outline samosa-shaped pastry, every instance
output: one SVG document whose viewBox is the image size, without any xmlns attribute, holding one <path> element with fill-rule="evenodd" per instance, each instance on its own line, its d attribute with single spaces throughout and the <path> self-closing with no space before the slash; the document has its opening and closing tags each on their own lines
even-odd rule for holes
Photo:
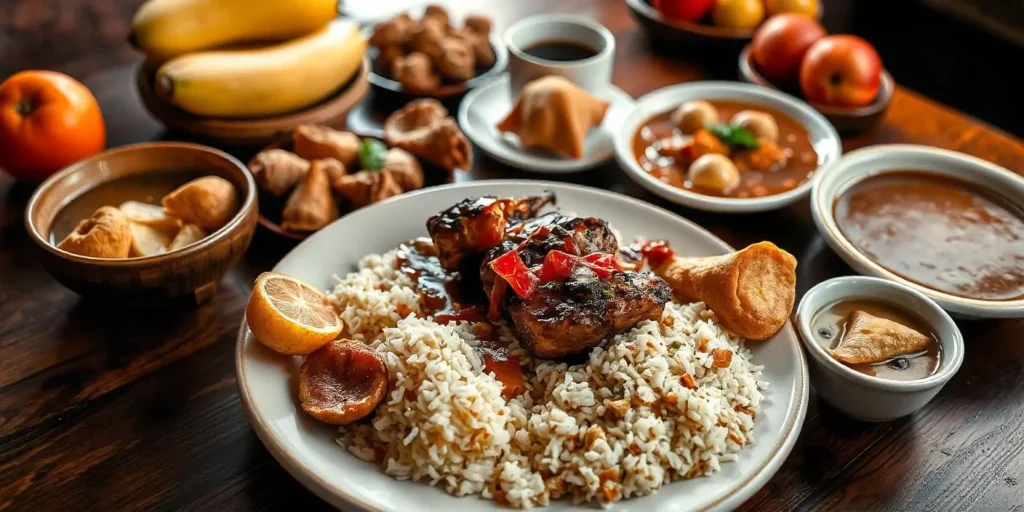
<svg viewBox="0 0 1024 512">
<path fill-rule="evenodd" d="M 564 77 L 552 75 L 540 78 L 526 84 L 522 89 L 513 108 L 497 126 L 498 130 L 517 134 L 521 144 L 526 147 L 543 147 L 579 159 L 584 156 L 584 143 L 588 130 L 602 123 L 609 105 L 607 101 L 592 96 Z"/>
<path fill-rule="evenodd" d="M 417 158 L 406 151 L 399 148 L 392 148 L 386 153 L 382 170 L 388 172 L 394 179 L 403 191 L 408 191 L 417 190 L 423 187 L 424 179 L 422 168 Z"/>
<path fill-rule="evenodd" d="M 402 109 L 389 116 L 385 122 L 385 140 L 389 146 L 398 147 L 417 157 L 447 170 L 466 169 L 471 165 L 471 146 L 453 118 L 448 117 L 448 111 L 435 99 L 421 99 L 409 103 Z"/>
<path fill-rule="evenodd" d="M 306 174 L 310 165 L 308 161 L 288 151 L 277 148 L 262 151 L 250 160 L 248 167 L 260 188 L 272 195 L 280 197 L 290 192 Z"/>
<path fill-rule="evenodd" d="M 673 257 L 657 265 L 652 271 L 667 282 L 678 299 L 687 302 L 702 301 L 715 313 L 722 325 L 740 336 L 752 340 L 766 340 L 780 330 L 789 318 L 795 301 L 796 260 L 792 255 L 769 242 L 759 242 L 737 252 L 716 257 Z"/>
<path fill-rule="evenodd" d="M 132 242 L 132 236 L 130 228 L 130 222 L 126 216 L 120 209 L 110 206 L 103 206 L 98 209 L 89 217 L 79 222 L 73 231 L 66 236 L 57 246 L 59 249 L 83 256 L 99 258 L 128 258 Z"/>
<path fill-rule="evenodd" d="M 353 209 L 357 209 L 390 197 L 401 194 L 403 190 L 390 171 L 385 170 L 375 171 L 368 171 L 364 170 L 351 175 L 347 175 L 332 184 L 335 191 L 342 197 L 350 203 Z"/>
<path fill-rule="evenodd" d="M 837 360 L 851 364 L 876 363 L 886 361 L 895 357 L 925 351 L 932 340 L 928 336 L 895 321 L 874 316 L 861 310 L 856 310 L 851 314 L 847 324 L 846 332 L 840 342 L 830 353 Z"/>
<path fill-rule="evenodd" d="M 163 198 L 162 203 L 165 211 L 168 215 L 182 219 L 187 223 L 195 224 L 207 231 L 212 232 L 217 230 L 229 222 L 239 209 L 236 189 L 230 181 L 217 176 L 205 176 L 186 183 Z"/>
<path fill-rule="evenodd" d="M 297 126 L 293 133 L 293 150 L 296 155 L 307 160 L 314 160 L 326 158 L 335 158 L 347 167 L 353 165 L 358 157 L 360 138 L 351 132 L 337 130 L 321 125 L 304 124 Z"/>
<path fill-rule="evenodd" d="M 339 217 L 338 207 L 332 195 L 330 179 L 324 160 L 317 160 L 312 162 L 309 170 L 304 178 L 290 196 L 282 213 L 282 229 L 301 232 L 317 231 Z"/>
</svg>

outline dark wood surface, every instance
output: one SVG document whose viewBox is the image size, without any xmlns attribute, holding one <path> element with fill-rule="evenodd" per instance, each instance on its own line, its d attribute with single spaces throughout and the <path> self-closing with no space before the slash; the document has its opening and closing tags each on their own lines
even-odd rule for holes
<svg viewBox="0 0 1024 512">
<path fill-rule="evenodd" d="M 23 230 L 23 210 L 32 189 L 0 174 L 0 510 L 176 510 L 323 509 L 327 506 L 292 479 L 268 454 L 247 424 L 236 392 L 233 365 L 235 334 L 254 278 L 286 253 L 290 246 L 260 232 L 245 259 L 225 277 L 213 302 L 197 310 L 135 310 L 84 300 L 58 285 L 39 265 L 37 251 Z M 924 410 L 908 418 L 884 424 L 867 424 L 846 419 L 814 396 L 797 445 L 779 473 L 744 506 L 743 510 L 1021 510 L 1024 503 L 1024 320 L 961 322 L 968 350 L 961 371 Z M 97 94 L 105 115 L 111 145 L 175 137 L 146 115 L 131 85 L 138 56 L 123 42 L 127 22 L 140 0 L 0 0 L 0 78 L 23 68 L 57 68 L 82 80 Z M 674 207 L 645 193 L 613 165 L 566 179 L 627 194 L 664 206 L 703 225 L 736 247 L 767 238 L 799 257 L 798 284 L 800 294 L 827 277 L 852 273 L 815 231 L 806 200 L 782 211 L 746 216 L 715 215 Z M 709 77 L 706 71 L 677 52 L 654 52 L 619 0 L 520 0 L 489 5 L 499 30 L 523 15 L 555 9 L 594 17 L 615 32 L 618 48 L 614 82 L 635 97 L 669 84 Z M 906 142 L 944 147 L 975 155 L 1024 174 L 1024 146 L 1019 140 L 901 87 L 884 124 L 873 132 L 843 141 L 846 150 L 877 143 Z M 480 156 L 467 178 L 530 177 Z M 354 123 L 371 124 L 380 114 L 371 103 L 355 112 Z M 462 0 L 459 8 L 476 4 Z"/>
</svg>

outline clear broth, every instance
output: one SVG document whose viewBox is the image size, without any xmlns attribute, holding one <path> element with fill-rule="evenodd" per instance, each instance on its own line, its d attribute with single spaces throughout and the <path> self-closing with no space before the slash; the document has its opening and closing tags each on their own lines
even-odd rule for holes
<svg viewBox="0 0 1024 512">
<path fill-rule="evenodd" d="M 860 310 L 875 316 L 897 322 L 929 336 L 932 341 L 924 352 L 910 356 L 901 356 L 888 361 L 869 364 L 843 364 L 863 374 L 883 379 L 903 381 L 919 380 L 935 374 L 941 366 L 941 346 L 934 334 L 925 322 L 913 314 L 888 304 L 867 300 L 849 300 L 835 303 L 824 308 L 812 319 L 811 326 L 815 341 L 827 349 L 834 349 L 845 335 L 848 320 L 853 311 Z M 900 360 L 905 360 L 905 366 Z"/>
</svg>

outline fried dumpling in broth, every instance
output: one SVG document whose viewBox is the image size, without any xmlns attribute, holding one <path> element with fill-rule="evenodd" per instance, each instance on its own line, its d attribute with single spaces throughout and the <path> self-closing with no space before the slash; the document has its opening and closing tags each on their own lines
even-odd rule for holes
<svg viewBox="0 0 1024 512">
<path fill-rule="evenodd" d="M 308 124 L 297 126 L 293 133 L 293 150 L 296 155 L 307 160 L 314 160 L 328 158 L 335 158 L 347 167 L 353 165 L 358 157 L 360 138 L 351 132 L 337 130 L 324 126 Z"/>
<path fill-rule="evenodd" d="M 845 334 L 836 347 L 829 352 L 837 360 L 850 364 L 879 363 L 903 355 L 912 354 L 926 350 L 932 340 L 928 336 L 900 323 L 885 318 L 881 318 L 857 309 L 850 316 Z"/>
<path fill-rule="evenodd" d="M 500 131 L 515 133 L 524 147 L 543 147 L 578 159 L 583 157 L 585 140 L 588 130 L 602 123 L 609 105 L 607 101 L 592 96 L 564 77 L 556 76 L 546 76 L 526 84 L 521 91 L 513 108 L 497 126 Z"/>
<path fill-rule="evenodd" d="M 196 224 L 207 231 L 212 232 L 217 230 L 229 222 L 237 212 L 239 207 L 236 189 L 230 181 L 217 176 L 205 176 L 188 182 L 164 197 L 162 203 L 165 211 L 168 215 L 179 218 L 188 223 Z"/>
<path fill-rule="evenodd" d="M 57 246 L 60 249 L 79 255 L 98 258 L 124 258 L 128 257 L 132 243 L 132 237 L 129 220 L 120 209 L 110 206 L 103 206 L 98 209 L 89 217 L 79 222 L 73 231 L 66 236 Z"/>
<path fill-rule="evenodd" d="M 331 190 L 330 178 L 324 160 L 317 160 L 312 162 L 308 173 L 292 193 L 288 200 L 282 213 L 282 228 L 292 231 L 305 232 L 318 230 L 338 218 L 339 214 L 338 207 L 334 200 Z"/>
<path fill-rule="evenodd" d="M 119 208 L 131 222 L 146 225 L 172 235 L 180 229 L 183 223 L 181 219 L 167 215 L 162 206 L 153 204 L 136 201 L 126 201 L 119 206 Z"/>
<path fill-rule="evenodd" d="M 283 196 L 293 189 L 308 171 L 310 165 L 308 161 L 286 150 L 276 148 L 259 152 L 249 163 L 248 167 L 261 189 L 275 196 Z"/>
<path fill-rule="evenodd" d="M 186 247 L 203 239 L 209 234 L 203 230 L 203 229 L 193 224 L 185 224 L 179 231 L 170 244 L 167 249 L 170 251 Z"/>
</svg>

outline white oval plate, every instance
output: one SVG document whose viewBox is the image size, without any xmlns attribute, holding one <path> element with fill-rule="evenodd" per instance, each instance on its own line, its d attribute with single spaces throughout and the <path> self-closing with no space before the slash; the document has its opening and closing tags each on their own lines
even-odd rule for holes
<svg viewBox="0 0 1024 512">
<path fill-rule="evenodd" d="M 350 273 L 363 255 L 388 251 L 403 241 L 426 235 L 425 218 L 467 197 L 487 195 L 527 195 L 549 190 L 556 193 L 559 207 L 569 212 L 606 219 L 629 240 L 639 236 L 668 239 L 679 252 L 691 255 L 715 255 L 732 251 L 727 244 L 694 224 L 667 211 L 628 197 L 585 187 L 547 182 L 499 180 L 442 186 L 399 196 L 351 213 L 309 237 L 288 254 L 274 269 L 323 287 L 330 286 L 332 274 Z M 243 407 L 253 428 L 268 450 L 297 480 L 332 505 L 348 510 L 403 512 L 414 510 L 442 510 L 447 512 L 508 511 L 506 507 L 474 497 L 456 498 L 423 483 L 393 480 L 373 465 L 357 459 L 335 443 L 336 429 L 309 418 L 298 405 L 296 377 L 300 359 L 277 355 L 254 340 L 243 320 L 236 348 L 236 376 Z M 770 383 L 755 424 L 755 443 L 742 451 L 738 461 L 723 464 L 721 472 L 708 476 L 669 484 L 653 495 L 622 501 L 610 508 L 617 511 L 676 512 L 699 510 L 729 510 L 742 504 L 773 476 L 795 443 L 805 416 L 808 397 L 807 367 L 792 325 L 788 325 L 770 341 L 749 343 L 756 363 L 765 366 L 762 378 Z M 593 506 L 574 506 L 568 500 L 555 501 L 547 510 L 593 510 Z"/>
<path fill-rule="evenodd" d="M 728 100 L 766 106 L 788 115 L 807 129 L 813 147 L 819 159 L 818 173 L 842 155 L 841 139 L 835 129 L 824 116 L 804 102 L 792 96 L 759 85 L 714 81 L 698 81 L 665 87 L 647 94 L 638 99 L 634 110 L 619 127 L 615 135 L 615 155 L 620 165 L 632 179 L 649 191 L 677 204 L 705 211 L 733 213 L 750 213 L 778 209 L 793 203 L 807 195 L 812 186 L 813 178 L 784 193 L 755 198 L 728 198 L 709 196 L 674 187 L 652 176 L 640 166 L 633 155 L 632 146 L 633 137 L 643 123 L 653 116 L 674 109 L 684 102 L 694 100 Z"/>
<path fill-rule="evenodd" d="M 1007 169 L 973 156 L 934 147 L 908 144 L 893 144 L 866 147 L 850 152 L 835 165 L 819 173 L 815 178 L 811 201 L 811 209 L 816 226 L 829 245 L 848 265 L 861 274 L 883 278 L 908 286 L 935 301 L 946 311 L 963 318 L 1024 318 L 1024 298 L 1004 300 L 985 300 L 962 297 L 929 288 L 890 271 L 867 256 L 844 236 L 836 222 L 833 209 L 835 203 L 850 187 L 871 176 L 894 170 L 909 169 L 966 181 L 1002 198 L 1017 208 L 1024 208 L 1024 179 Z"/>
<path fill-rule="evenodd" d="M 634 108 L 634 102 L 631 96 L 615 86 L 610 86 L 605 93 L 598 96 L 611 102 L 601 125 L 591 130 L 585 139 L 584 156 L 579 160 L 560 156 L 546 150 L 522 148 L 514 135 L 499 132 L 496 126 L 514 106 L 509 93 L 509 76 L 505 75 L 475 89 L 465 96 L 459 108 L 458 121 L 464 132 L 479 148 L 496 160 L 511 166 L 534 172 L 548 174 L 562 174 L 583 171 L 599 165 L 611 159 L 614 153 L 614 127 L 618 126 Z"/>
</svg>

